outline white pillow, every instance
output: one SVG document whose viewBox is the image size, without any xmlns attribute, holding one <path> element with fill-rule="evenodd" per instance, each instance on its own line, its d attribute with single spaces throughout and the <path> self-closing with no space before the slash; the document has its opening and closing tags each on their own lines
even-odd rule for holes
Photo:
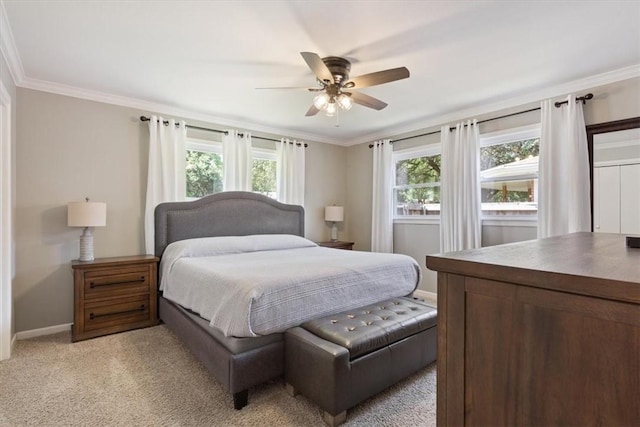
<svg viewBox="0 0 640 427">
<path fill-rule="evenodd" d="M 163 258 L 168 257 L 186 257 L 209 256 L 239 253 L 297 248 L 318 246 L 317 244 L 302 237 L 294 235 L 280 234 L 265 234 L 263 235 L 235 236 L 230 236 L 199 238 L 190 239 L 174 242 L 167 246 L 163 254 Z"/>
<path fill-rule="evenodd" d="M 299 236 L 282 234 L 265 234 L 263 235 L 235 236 L 226 236 L 188 239 L 174 242 L 167 246 L 162 256 L 160 271 L 161 278 L 170 271 L 174 263 L 182 258 L 211 256 L 252 252 L 310 247 L 314 247 L 318 244 Z M 160 288 L 162 290 L 163 279 Z"/>
</svg>

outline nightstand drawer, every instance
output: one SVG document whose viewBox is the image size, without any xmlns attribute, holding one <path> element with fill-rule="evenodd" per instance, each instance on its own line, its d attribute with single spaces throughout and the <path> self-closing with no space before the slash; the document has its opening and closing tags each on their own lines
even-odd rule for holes
<svg viewBox="0 0 640 427">
<path fill-rule="evenodd" d="M 72 261 L 74 277 L 74 321 L 72 329 L 72 342 L 158 324 L 157 301 L 157 268 L 158 258 L 149 255 L 94 259 L 88 262 Z"/>
<path fill-rule="evenodd" d="M 149 292 L 149 268 L 146 266 L 138 266 L 134 267 L 91 271 L 84 272 L 84 293 L 85 299 L 99 298 L 107 295 L 111 297 L 126 294 Z"/>
<path fill-rule="evenodd" d="M 140 322 L 150 321 L 150 297 L 148 294 L 134 297 L 129 297 L 118 300 L 113 300 L 86 304 L 84 312 L 84 330 L 89 331 L 97 329 L 102 329 L 110 327 L 126 327 L 126 325 L 133 324 Z"/>
</svg>

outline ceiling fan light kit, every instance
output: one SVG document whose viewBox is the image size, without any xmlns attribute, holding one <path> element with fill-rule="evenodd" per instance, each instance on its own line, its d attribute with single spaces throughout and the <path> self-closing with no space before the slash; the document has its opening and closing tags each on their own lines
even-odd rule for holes
<svg viewBox="0 0 640 427">
<path fill-rule="evenodd" d="M 350 79 L 349 74 L 351 67 L 351 62 L 344 58 L 332 56 L 321 58 L 314 52 L 300 52 L 303 58 L 316 77 L 319 87 L 306 89 L 311 92 L 321 92 L 314 97 L 311 107 L 306 111 L 306 116 L 313 116 L 323 110 L 328 117 L 335 116 L 339 109 L 349 111 L 354 103 L 376 110 L 381 110 L 387 106 L 385 102 L 360 92 L 351 92 L 359 89 L 391 82 L 407 78 L 411 75 L 406 67 L 390 69 L 358 76 Z M 270 88 L 274 89 L 288 89 L 286 88 Z"/>
</svg>

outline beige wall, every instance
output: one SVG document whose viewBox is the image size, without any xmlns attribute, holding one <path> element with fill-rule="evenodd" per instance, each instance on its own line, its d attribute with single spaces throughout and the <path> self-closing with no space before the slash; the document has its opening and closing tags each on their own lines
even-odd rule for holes
<svg viewBox="0 0 640 427">
<path fill-rule="evenodd" d="M 372 155 L 367 143 L 349 147 L 347 157 L 349 186 L 347 195 L 349 217 L 358 219 L 358 224 L 351 226 L 350 238 L 356 242 L 356 248 L 370 251 Z M 636 78 L 580 91 L 580 95 L 591 91 L 595 97 L 584 106 L 585 121 L 587 125 L 640 116 L 640 79 Z M 411 256 L 417 260 L 423 271 L 423 279 L 419 289 L 436 293 L 436 276 L 425 268 L 425 255 L 439 252 L 439 226 L 434 224 L 404 223 L 395 223 L 394 228 L 394 251 Z M 487 246 L 524 240 L 535 239 L 537 234 L 537 227 L 510 225 L 483 225 L 482 236 L 483 245 Z M 540 122 L 540 111 L 535 111 L 485 123 L 480 125 L 481 134 Z M 395 150 L 410 148 L 439 142 L 439 133 L 398 142 L 393 145 Z M 540 103 L 532 103 L 476 117 L 479 121 L 490 118 L 538 107 Z M 439 130 L 439 126 L 419 130 L 404 134 L 388 136 L 392 140 Z M 566 94 L 557 94 L 559 98 Z"/>
<path fill-rule="evenodd" d="M 15 158 L 15 233 L 16 261 L 14 285 L 15 331 L 23 331 L 72 322 L 72 281 L 70 261 L 78 256 L 78 240 L 81 231 L 66 227 L 66 205 L 68 201 L 80 200 L 85 196 L 108 203 L 108 226 L 95 230 L 95 253 L 97 257 L 137 254 L 143 251 L 143 217 L 148 141 L 147 127 L 137 118 L 150 112 L 25 89 L 17 89 L 5 81 L 9 73 L 1 60 L 2 78 L 13 96 L 16 143 Z M 313 240 L 327 240 L 330 228 L 323 220 L 323 207 L 334 203 L 345 205 L 345 220 L 340 226 L 340 239 L 355 241 L 355 249 L 370 250 L 372 154 L 366 143 L 348 148 L 308 141 L 309 145 L 306 154 L 306 236 Z M 640 116 L 640 78 L 592 89 L 595 98 L 584 107 L 587 124 Z M 424 254 L 437 252 L 438 225 L 396 224 L 394 244 L 398 252 L 414 256 L 426 272 L 420 289 L 435 291 L 434 276 L 424 268 Z M 496 244 L 535 237 L 535 227 L 519 227 L 485 226 L 482 231 L 485 244 Z M 484 124 L 481 130 L 486 132 L 537 122 L 540 114 L 536 112 Z M 438 135 L 399 142 L 396 149 L 437 141 Z M 197 125 L 221 129 L 216 123 L 190 122 Z M 525 106 L 498 112 L 493 116 L 531 107 Z M 412 133 L 416 134 L 437 129 L 424 129 Z M 391 136 L 391 140 L 405 135 Z"/>
<path fill-rule="evenodd" d="M 104 257 L 140 254 L 144 251 L 143 216 L 146 182 L 148 143 L 147 125 L 139 121 L 139 116 L 150 112 L 21 88 L 17 92 L 16 213 L 16 273 L 14 291 L 16 331 L 24 331 L 73 322 L 73 289 L 70 261 L 78 257 L 80 231 L 66 226 L 66 203 L 86 197 L 107 203 L 107 226 L 94 230 L 95 257 Z M 346 148 L 310 141 L 306 153 L 306 236 L 315 241 L 328 238 L 328 226 L 322 221 L 325 204 L 346 203 Z M 219 129 L 223 127 L 208 123 L 193 122 L 193 124 Z M 345 221 L 343 234 L 346 238 L 348 225 Z"/>
</svg>

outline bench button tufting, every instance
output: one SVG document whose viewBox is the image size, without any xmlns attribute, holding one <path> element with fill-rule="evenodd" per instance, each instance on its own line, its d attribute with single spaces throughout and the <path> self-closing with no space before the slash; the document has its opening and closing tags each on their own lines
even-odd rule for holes
<svg viewBox="0 0 640 427">
<path fill-rule="evenodd" d="M 369 326 L 373 324 L 373 322 L 372 321 L 368 321 L 367 323 L 366 321 L 366 325 L 370 325 Z"/>
<path fill-rule="evenodd" d="M 355 317 L 355 316 L 351 314 L 350 314 L 346 316 L 350 319 L 356 318 Z"/>
<path fill-rule="evenodd" d="M 339 322 L 336 320 L 333 320 L 329 321 L 333 324 L 335 324 Z"/>
<path fill-rule="evenodd" d="M 388 320 L 388 318 L 389 317 L 385 316 L 380 319 L 384 320 Z"/>
<path fill-rule="evenodd" d="M 349 331 L 353 331 L 357 328 L 353 327 L 349 327 L 348 329 Z"/>
<path fill-rule="evenodd" d="M 414 311 L 417 310 L 417 307 L 410 307 L 410 310 Z"/>
<path fill-rule="evenodd" d="M 403 315 L 407 313 L 403 311 L 402 311 L 397 312 L 398 315 Z"/>
</svg>

